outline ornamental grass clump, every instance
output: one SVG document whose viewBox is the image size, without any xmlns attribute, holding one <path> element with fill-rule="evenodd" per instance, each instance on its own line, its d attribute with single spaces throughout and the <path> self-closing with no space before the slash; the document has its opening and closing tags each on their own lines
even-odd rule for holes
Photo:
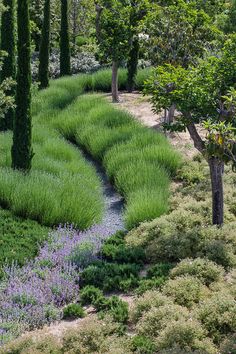
<svg viewBox="0 0 236 354">
<path fill-rule="evenodd" d="M 21 268 L 18 265 L 6 266 L 4 270 L 5 276 L 0 285 L 0 330 L 3 332 L 2 337 L 3 342 L 8 340 L 24 331 L 34 329 L 50 323 L 61 318 L 63 313 L 62 308 L 65 305 L 74 301 L 78 297 L 79 291 L 79 281 L 78 270 L 84 266 L 85 256 L 93 262 L 97 257 L 97 255 L 104 239 L 110 235 L 108 231 L 99 226 L 95 226 L 89 230 L 84 232 L 78 232 L 71 227 L 60 227 L 51 233 L 47 242 L 40 248 L 38 256 Z M 75 263 L 72 262 L 79 245 L 90 243 L 89 254 L 87 248 L 80 247 Z M 11 324 L 18 324 L 17 329 Z M 81 257 L 81 264 L 78 258 Z"/>
</svg>

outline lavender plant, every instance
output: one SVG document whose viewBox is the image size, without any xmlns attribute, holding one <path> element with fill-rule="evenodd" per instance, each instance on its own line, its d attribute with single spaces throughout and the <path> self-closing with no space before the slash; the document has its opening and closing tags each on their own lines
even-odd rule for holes
<svg viewBox="0 0 236 354">
<path fill-rule="evenodd" d="M 71 226 L 60 227 L 56 230 L 50 233 L 48 241 L 40 248 L 38 256 L 33 261 L 29 261 L 24 267 L 19 267 L 16 263 L 4 268 L 5 277 L 0 284 L 0 341 L 3 343 L 12 338 L 17 336 L 24 331 L 34 329 L 62 318 L 63 314 L 62 309 L 64 305 L 73 301 L 77 298 L 79 291 L 79 283 L 78 270 L 80 270 L 96 259 L 103 242 L 111 233 L 101 226 L 97 225 L 84 232 L 78 232 Z"/>
</svg>

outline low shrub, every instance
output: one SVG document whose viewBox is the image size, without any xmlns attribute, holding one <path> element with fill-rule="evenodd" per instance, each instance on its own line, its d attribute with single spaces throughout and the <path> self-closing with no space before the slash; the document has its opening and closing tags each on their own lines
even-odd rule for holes
<svg viewBox="0 0 236 354">
<path fill-rule="evenodd" d="M 192 276 L 181 276 L 183 277 L 178 277 L 174 279 L 167 281 L 163 288 L 163 294 L 171 297 L 177 304 L 191 308 L 194 304 L 198 303 L 209 295 L 210 292 L 206 286 L 204 286 L 200 280 Z"/>
<path fill-rule="evenodd" d="M 224 273 L 224 269 L 213 262 L 206 259 L 197 258 L 195 259 L 186 259 L 180 262 L 175 268 L 171 270 L 171 278 L 175 278 L 181 276 L 188 275 L 193 276 L 197 278 L 202 281 L 205 285 L 209 286 L 212 282 L 222 281 Z"/>
<path fill-rule="evenodd" d="M 201 326 L 199 322 L 191 319 L 188 320 L 184 319 L 185 320 L 174 321 L 170 321 L 166 327 L 161 331 L 157 339 L 156 338 L 157 351 L 160 350 L 161 354 L 163 349 L 173 349 L 177 345 L 180 349 L 193 350 L 197 350 L 202 351 L 208 354 L 216 354 L 217 351 L 213 344 L 210 340 L 206 338 L 206 334 L 204 330 Z"/>
<path fill-rule="evenodd" d="M 140 247 L 130 247 L 126 245 L 124 241 L 118 245 L 110 242 L 111 241 L 106 241 L 102 247 L 101 251 L 101 255 L 104 260 L 111 262 L 109 261 L 120 263 L 131 263 L 142 264 L 145 262 L 146 258 L 144 249 Z"/>
<path fill-rule="evenodd" d="M 85 317 L 85 312 L 81 305 L 76 303 L 74 303 L 66 306 L 63 310 L 63 318 L 66 319 L 72 319 L 81 318 Z"/>
<path fill-rule="evenodd" d="M 235 354 L 236 352 L 236 336 L 235 334 L 231 336 L 229 336 L 221 343 L 220 348 L 220 352 L 223 354 Z"/>
<path fill-rule="evenodd" d="M 23 220 L 22 218 L 16 217 L 9 211 L 7 211 L 0 209 L 0 278 L 3 273 L 1 269 L 3 265 L 9 264 L 10 265 L 13 261 L 21 266 L 28 260 L 36 256 L 40 245 L 47 239 L 48 233 L 49 230 L 45 227 L 43 227 L 36 222 L 29 220 Z"/>
<path fill-rule="evenodd" d="M 154 343 L 148 338 L 144 336 L 138 335 L 136 335 L 132 338 L 131 343 L 132 352 L 139 354 L 152 354 L 156 353 L 156 348 L 155 343 Z"/>
<path fill-rule="evenodd" d="M 147 276 L 148 278 L 159 277 L 168 277 L 170 273 L 171 269 L 175 266 L 171 263 L 159 263 L 152 266 L 148 269 Z"/>
<path fill-rule="evenodd" d="M 126 237 L 126 241 L 129 246 L 141 246 L 145 249 L 148 260 L 154 263 L 165 262 L 177 262 L 182 259 L 189 258 L 206 258 L 226 268 L 234 267 L 236 263 L 236 249 L 235 236 L 236 223 L 232 222 L 224 225 L 221 229 L 214 226 L 209 226 L 209 216 L 210 206 L 206 202 L 196 202 L 187 203 L 167 215 L 162 216 L 158 219 L 156 219 L 149 223 L 145 223 L 138 228 L 130 231 Z"/>
<path fill-rule="evenodd" d="M 149 311 L 145 313 L 139 321 L 136 327 L 138 334 L 153 338 L 157 338 L 160 333 L 160 331 L 164 329 L 168 324 L 170 322 L 182 320 L 188 320 L 190 316 L 189 311 L 185 308 L 181 306 L 173 304 L 168 304 L 158 307 L 152 307 Z"/>
<path fill-rule="evenodd" d="M 31 336 L 27 336 L 18 339 L 11 343 L 1 348 L 0 349 L 0 353 L 3 354 L 7 354 L 5 353 L 12 354 L 50 354 L 48 353 L 55 354 L 62 354 L 62 347 L 60 343 L 54 337 L 50 336 L 45 336 L 42 338 L 34 338 Z"/>
<path fill-rule="evenodd" d="M 223 292 L 224 293 L 217 293 L 208 299 L 206 299 L 197 307 L 195 311 L 195 315 L 201 322 L 204 327 L 208 332 L 210 337 L 217 343 L 221 343 L 224 337 L 229 335 L 235 333 L 236 329 L 236 302 L 234 298 L 227 293 Z"/>
<path fill-rule="evenodd" d="M 150 279 L 142 279 L 138 282 L 138 286 L 135 290 L 135 293 L 139 295 L 141 295 L 147 291 L 150 290 L 154 290 L 161 289 L 167 280 L 169 278 L 161 276 L 163 277 L 154 278 Z"/>
<path fill-rule="evenodd" d="M 112 317 L 115 322 L 124 323 L 124 324 L 127 322 L 128 318 L 128 305 L 127 303 L 116 296 L 112 296 L 108 298 L 99 298 L 95 301 L 94 305 L 95 307 L 98 311 L 107 312 Z"/>
<path fill-rule="evenodd" d="M 169 298 L 156 290 L 150 290 L 145 293 L 140 297 L 136 300 L 135 304 L 131 309 L 130 313 L 130 317 L 132 322 L 136 322 L 141 318 L 144 313 L 149 311 L 150 309 L 154 307 L 158 307 L 166 305 L 170 305 L 174 302 Z"/>
<path fill-rule="evenodd" d="M 77 329 L 70 330 L 66 332 L 63 338 L 63 351 L 66 353 L 88 353 L 99 352 L 100 347 L 109 331 L 113 329 L 111 323 L 109 327 L 106 322 L 106 329 L 104 326 L 104 322 L 99 320 L 94 316 L 91 318 L 85 318 L 83 321 L 83 326 L 81 326 Z"/>
<path fill-rule="evenodd" d="M 99 289 L 93 286 L 87 285 L 89 286 L 85 286 L 82 290 L 81 288 L 80 295 L 80 302 L 84 305 L 94 304 L 97 299 L 102 297 L 103 295 L 102 291 Z"/>
<path fill-rule="evenodd" d="M 80 278 L 81 286 L 92 285 L 101 289 L 105 291 L 109 291 L 120 290 L 120 283 L 121 283 L 133 276 L 136 278 L 138 277 L 140 266 L 135 264 L 125 264 L 109 263 L 101 261 L 97 261 L 97 262 L 93 264 L 88 267 L 81 273 Z"/>
</svg>

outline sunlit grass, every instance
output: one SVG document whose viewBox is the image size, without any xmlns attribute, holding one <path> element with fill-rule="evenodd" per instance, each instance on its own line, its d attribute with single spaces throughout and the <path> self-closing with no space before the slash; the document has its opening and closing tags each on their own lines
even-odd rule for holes
<svg viewBox="0 0 236 354">
<path fill-rule="evenodd" d="M 168 207 L 168 192 L 171 173 L 174 174 L 180 162 L 180 157 L 172 149 L 164 136 L 150 130 L 134 120 L 130 114 L 116 109 L 99 94 L 82 95 L 89 90 L 109 92 L 111 84 L 111 70 L 103 70 L 91 75 L 81 75 L 59 79 L 52 82 L 50 88 L 40 92 L 34 96 L 32 108 L 33 116 L 33 147 L 35 154 L 31 173 L 27 175 L 11 170 L 11 162 L 10 149 L 12 137 L 10 133 L 1 133 L 0 160 L 1 175 L 0 180 L 0 204 L 12 210 L 16 215 L 36 220 L 45 225 L 55 225 L 68 222 L 76 224 L 79 228 L 83 229 L 100 220 L 103 212 L 103 206 L 101 182 L 92 166 L 85 160 L 77 148 L 67 141 L 73 141 L 87 150 L 90 154 L 103 163 L 109 177 L 115 184 L 120 193 L 124 195 L 126 202 L 125 218 L 129 228 L 142 221 L 151 219 L 166 211 Z M 143 82 L 149 73 L 149 69 L 138 72 L 136 87 L 142 87 Z M 127 76 L 126 71 L 122 69 L 119 73 L 119 88 L 125 88 Z"/>
</svg>

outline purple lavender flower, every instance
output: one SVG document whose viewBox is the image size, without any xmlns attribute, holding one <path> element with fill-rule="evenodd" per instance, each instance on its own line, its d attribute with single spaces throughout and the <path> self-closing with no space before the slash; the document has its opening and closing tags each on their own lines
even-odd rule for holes
<svg viewBox="0 0 236 354">
<path fill-rule="evenodd" d="M 40 248 L 38 256 L 21 268 L 15 264 L 4 268 L 5 274 L 5 278 L 0 284 L 0 335 L 2 339 L 7 332 L 7 338 L 11 338 L 16 336 L 26 330 L 31 330 L 60 319 L 62 315 L 62 306 L 73 301 L 78 297 L 79 289 L 79 283 L 78 270 L 82 269 L 98 257 L 98 253 L 105 239 L 111 235 L 109 231 L 98 225 L 84 232 L 78 232 L 71 226 L 61 226 L 56 230 L 51 232 L 47 242 Z"/>
</svg>

